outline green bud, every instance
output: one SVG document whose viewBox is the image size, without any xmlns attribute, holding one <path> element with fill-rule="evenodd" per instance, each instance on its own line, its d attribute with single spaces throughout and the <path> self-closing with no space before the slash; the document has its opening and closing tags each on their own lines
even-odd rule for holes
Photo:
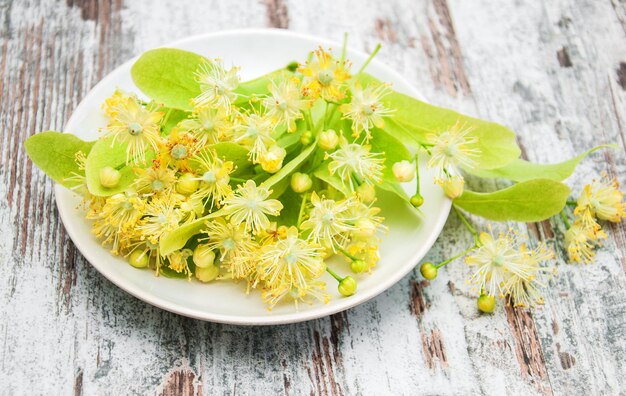
<svg viewBox="0 0 626 396">
<path fill-rule="evenodd" d="M 367 265 L 365 261 L 360 259 L 352 261 L 351 266 L 351 270 L 355 273 L 361 273 L 367 269 Z"/>
<path fill-rule="evenodd" d="M 196 267 L 195 271 L 195 275 L 198 280 L 202 282 L 209 282 L 214 280 L 218 277 L 219 273 L 219 267 L 212 264 L 205 268 Z"/>
<path fill-rule="evenodd" d="M 121 173 L 117 170 L 109 166 L 104 166 L 106 167 L 101 168 L 99 172 L 99 177 L 100 183 L 103 187 L 108 188 L 112 188 L 118 185 L 121 177 Z"/>
<path fill-rule="evenodd" d="M 208 245 L 204 244 L 199 244 L 196 248 L 193 253 L 193 261 L 196 267 L 202 268 L 206 268 L 214 264 L 215 257 L 215 253 Z"/>
<path fill-rule="evenodd" d="M 300 141 L 304 146 L 306 146 L 310 145 L 313 141 L 313 136 L 312 132 L 307 130 L 301 134 Z"/>
<path fill-rule="evenodd" d="M 491 313 L 494 311 L 495 307 L 495 297 L 490 295 L 484 294 L 482 294 L 477 300 L 477 306 L 480 311 L 486 313 Z"/>
<path fill-rule="evenodd" d="M 178 180 L 176 186 L 176 191 L 180 194 L 188 196 L 195 192 L 199 186 L 199 181 L 193 174 L 189 173 L 183 173 Z"/>
<path fill-rule="evenodd" d="M 333 150 L 339 143 L 339 136 L 335 130 L 329 129 L 330 130 L 323 131 L 319 133 L 319 138 L 318 143 L 319 147 L 325 150 Z"/>
<path fill-rule="evenodd" d="M 338 287 L 338 291 L 344 296 L 350 296 L 355 294 L 357 290 L 357 284 L 356 280 L 352 277 L 351 276 L 347 276 L 340 281 Z"/>
<path fill-rule="evenodd" d="M 434 264 L 430 262 L 426 262 L 425 264 L 424 262 L 420 268 L 420 271 L 423 277 L 428 280 L 433 280 L 437 277 L 438 273 L 438 269 Z"/>
<path fill-rule="evenodd" d="M 149 264 L 149 259 L 148 250 L 137 249 L 132 251 L 129 257 L 129 262 L 133 267 L 138 268 L 146 268 Z"/>
<path fill-rule="evenodd" d="M 312 186 L 312 180 L 310 176 L 306 174 L 298 172 L 294 172 L 291 177 L 290 185 L 293 191 L 297 193 L 302 193 L 308 191 Z"/>
<path fill-rule="evenodd" d="M 416 208 L 420 207 L 424 203 L 424 199 L 422 195 L 418 193 L 417 193 L 411 197 L 410 200 L 411 205 L 412 205 Z"/>
<path fill-rule="evenodd" d="M 291 61 L 285 68 L 291 72 L 295 72 L 297 69 L 299 65 L 300 64 L 296 61 Z"/>
</svg>

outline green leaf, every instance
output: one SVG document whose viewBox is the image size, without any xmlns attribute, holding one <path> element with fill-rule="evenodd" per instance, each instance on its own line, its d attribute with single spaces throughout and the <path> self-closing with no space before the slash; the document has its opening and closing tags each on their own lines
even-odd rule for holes
<svg viewBox="0 0 626 396">
<path fill-rule="evenodd" d="M 195 81 L 195 74 L 201 64 L 208 60 L 197 54 L 183 50 L 168 48 L 161 48 L 144 52 L 131 68 L 131 74 L 134 82 L 144 94 L 168 107 L 185 110 L 192 110 L 191 100 L 201 93 L 199 84 Z"/>
<path fill-rule="evenodd" d="M 152 150 L 146 150 L 146 163 L 141 165 L 126 164 L 127 148 L 125 144 L 118 142 L 112 143 L 112 137 L 106 137 L 97 141 L 87 157 L 85 171 L 87 186 L 90 193 L 96 196 L 108 196 L 125 191 L 132 184 L 136 177 L 134 172 L 134 168 L 149 166 L 155 155 Z M 100 182 L 99 172 L 106 165 L 118 170 L 121 174 L 120 182 L 114 187 L 110 188 L 103 187 Z"/>
<path fill-rule="evenodd" d="M 238 144 L 230 142 L 221 142 L 207 146 L 204 150 L 213 150 L 217 153 L 218 157 L 226 161 L 231 161 L 236 166 L 230 176 L 237 177 L 244 175 L 252 176 L 253 172 L 254 166 L 248 159 L 248 150 L 242 146 Z M 190 163 L 190 167 L 194 170 L 198 170 L 198 163 L 192 160 Z"/>
<path fill-rule="evenodd" d="M 66 181 L 66 178 L 70 177 L 74 174 L 83 174 L 84 172 L 78 168 L 75 159 L 75 155 L 78 151 L 82 151 L 86 155 L 88 155 L 96 141 L 86 142 L 71 134 L 51 131 L 45 131 L 29 137 L 24 143 L 26 151 L 31 161 L 56 182 L 68 188 L 74 187 L 75 183 Z"/>
<path fill-rule="evenodd" d="M 235 101 L 235 105 L 241 105 L 247 103 L 249 99 L 252 95 L 256 95 L 257 97 L 269 94 L 269 88 L 271 81 L 279 81 L 285 78 L 291 77 L 294 74 L 285 68 L 281 68 L 251 80 L 243 82 L 241 82 L 235 91 L 239 96 Z"/>
<path fill-rule="evenodd" d="M 279 216 L 275 217 L 273 221 L 277 221 L 279 225 L 293 226 L 297 225 L 301 205 L 302 201 L 302 195 L 295 193 L 292 189 L 287 189 L 284 194 L 281 195 L 279 199 L 283 205 L 283 209 L 281 211 Z"/>
<path fill-rule="evenodd" d="M 166 118 L 165 122 L 162 126 L 162 134 L 169 135 L 174 127 L 181 121 L 187 118 L 190 114 L 189 112 L 177 109 L 171 108 L 162 108 L 158 110 L 164 113 Z"/>
<path fill-rule="evenodd" d="M 315 177 L 325 182 L 340 192 L 347 197 L 352 195 L 346 184 L 342 182 L 340 178 L 334 175 L 330 175 L 328 167 L 329 161 L 324 161 L 313 173 Z"/>
<path fill-rule="evenodd" d="M 391 182 L 397 182 L 392 170 L 393 165 L 397 162 L 405 160 L 409 162 L 413 160 L 413 156 L 403 143 L 394 137 L 382 130 L 378 129 L 371 130 L 372 139 L 369 142 L 371 148 L 371 152 L 376 153 L 382 153 L 385 158 L 383 174 L 383 178 Z"/>
<path fill-rule="evenodd" d="M 205 228 L 205 224 L 206 220 L 222 216 L 225 213 L 221 210 L 218 210 L 194 221 L 183 225 L 161 238 L 159 245 L 160 249 L 160 254 L 164 256 L 169 254 L 184 247 L 188 240 Z"/>
<path fill-rule="evenodd" d="M 382 184 L 377 184 L 376 187 L 392 193 L 406 202 L 410 205 L 410 197 L 406 193 L 399 183 L 387 180 L 383 180 Z"/>
<path fill-rule="evenodd" d="M 537 178 L 542 178 L 560 181 L 567 179 L 573 172 L 578 164 L 588 155 L 600 149 L 609 147 L 614 148 L 619 147 L 615 145 L 600 145 L 589 150 L 564 162 L 553 164 L 537 164 L 521 159 L 515 160 L 501 168 L 489 170 L 478 170 L 471 172 L 479 177 L 488 178 L 503 178 L 518 182 L 525 181 Z"/>
<path fill-rule="evenodd" d="M 467 116 L 445 108 L 435 106 L 395 91 L 393 91 L 382 100 L 396 112 L 385 121 L 385 129 L 389 127 L 390 133 L 403 142 L 409 139 L 413 142 L 427 143 L 426 136 L 430 133 L 438 133 L 446 130 L 458 122 L 474 129 L 469 135 L 478 138 L 478 147 L 481 152 L 477 160 L 476 169 L 489 169 L 500 168 L 519 157 L 521 152 L 516 142 L 514 133 L 509 129 L 499 124 Z M 372 82 L 381 83 L 376 78 L 363 73 L 358 79 L 365 85 Z"/>
<path fill-rule="evenodd" d="M 278 172 L 274 174 L 262 183 L 261 185 L 265 187 L 270 188 L 275 185 L 284 180 L 288 181 L 286 178 L 299 168 L 302 164 L 314 151 L 317 146 L 316 142 L 314 142 L 307 147 L 297 156 L 281 168 Z M 271 197 L 274 198 L 281 194 L 276 195 L 277 191 L 273 191 Z"/>
<path fill-rule="evenodd" d="M 548 179 L 535 179 L 516 184 L 508 188 L 490 193 L 479 193 L 466 190 L 461 197 L 454 200 L 456 206 L 469 212 L 490 220 L 501 221 L 510 221 L 533 222 L 544 220 L 560 212 L 565 205 L 570 189 L 565 185 L 557 181 Z"/>
</svg>

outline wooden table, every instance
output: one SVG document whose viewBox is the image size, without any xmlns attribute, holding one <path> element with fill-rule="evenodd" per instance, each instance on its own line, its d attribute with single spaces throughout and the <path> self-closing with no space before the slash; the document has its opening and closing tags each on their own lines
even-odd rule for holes
<svg viewBox="0 0 626 396">
<path fill-rule="evenodd" d="M 119 64 L 149 48 L 189 35 L 232 28 L 263 27 L 285 28 L 339 40 L 347 30 L 352 47 L 370 52 L 379 41 L 384 46 L 377 58 L 404 74 L 434 103 L 505 124 L 517 132 L 526 158 L 540 162 L 558 162 L 599 143 L 619 143 L 619 149 L 592 155 L 569 181 L 575 190 L 603 170 L 626 183 L 625 137 L 626 111 L 626 12 L 624 0 L 566 0 L 541 2 L 512 0 L 326 1 L 133 1 L 111 0 L 23 1 L 0 0 L 1 63 L 0 70 L 0 268 L 1 344 L 0 393 L 5 394 L 331 394 L 385 395 L 390 394 L 623 394 L 626 390 L 626 228 L 623 224 L 609 226 L 609 238 L 593 266 L 567 265 L 562 250 L 557 249 L 559 275 L 550 283 L 544 306 L 531 312 L 499 306 L 494 316 L 479 315 L 465 280 L 471 271 L 458 261 L 429 284 L 415 271 L 378 298 L 344 313 L 296 325 L 250 328 L 205 323 L 165 312 L 133 298 L 102 277 L 82 257 L 67 236 L 56 212 L 52 182 L 27 160 L 21 142 L 39 130 L 60 129 L 89 89 Z M 471 238 L 453 214 L 428 258 L 435 262 L 469 245 Z M 532 240 L 563 241 L 563 223 L 555 219 L 537 224 L 522 225 Z M 487 223 L 472 219 L 481 228 Z M 483 186 L 495 188 L 493 180 Z"/>
</svg>

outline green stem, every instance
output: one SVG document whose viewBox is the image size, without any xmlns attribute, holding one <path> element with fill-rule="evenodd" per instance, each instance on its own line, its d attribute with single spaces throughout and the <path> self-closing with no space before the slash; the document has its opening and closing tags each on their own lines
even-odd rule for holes
<svg viewBox="0 0 626 396">
<path fill-rule="evenodd" d="M 353 261 L 359 260 L 358 258 L 352 255 L 343 249 L 342 248 L 338 248 L 339 251 L 344 255 Z"/>
<path fill-rule="evenodd" d="M 327 128 L 327 119 L 329 104 L 330 103 L 326 101 L 325 104 L 325 109 L 323 117 L 322 116 L 323 122 L 323 130 L 326 130 Z"/>
<path fill-rule="evenodd" d="M 302 200 L 299 212 L 297 223 L 297 228 L 299 228 L 302 221 L 306 204 L 307 199 L 307 195 L 305 192 L 302 196 Z"/>
<path fill-rule="evenodd" d="M 247 182 L 248 179 L 237 178 L 235 177 L 230 177 L 230 180 L 237 182 L 241 182 L 243 183 Z"/>
<path fill-rule="evenodd" d="M 416 185 L 416 195 L 419 195 L 420 193 L 420 184 L 419 165 L 419 160 L 418 153 L 416 153 L 415 156 L 415 165 L 416 173 L 415 171 Z"/>
<path fill-rule="evenodd" d="M 314 127 L 314 124 L 312 118 L 311 110 L 309 109 L 307 109 L 307 110 L 303 112 L 307 125 L 308 129 L 312 131 Z"/>
<path fill-rule="evenodd" d="M 343 63 L 345 61 L 346 57 L 347 47 L 348 38 L 348 34 L 346 31 L 344 34 L 344 38 L 342 46 L 341 58 L 340 59 L 341 63 Z"/>
<path fill-rule="evenodd" d="M 471 225 L 459 209 L 454 205 L 452 207 L 457 215 L 461 220 L 462 222 L 473 236 L 475 241 L 476 245 L 480 245 L 479 237 L 477 232 Z"/>
<path fill-rule="evenodd" d="M 341 277 L 332 270 L 327 266 L 326 269 L 327 272 L 334 278 L 339 282 L 340 282 L 344 279 Z"/>
<path fill-rule="evenodd" d="M 564 211 L 561 211 L 560 214 L 561 217 L 566 226 L 567 229 L 571 228 L 571 225 Z"/>
<path fill-rule="evenodd" d="M 454 256 L 434 266 L 438 269 L 459 258 L 463 256 L 469 252 L 477 248 L 479 246 L 475 245 Z"/>
<path fill-rule="evenodd" d="M 379 43 L 362 66 L 359 70 L 357 74 L 357 76 L 361 74 L 369 64 L 371 61 L 381 48 L 381 44 Z"/>
<path fill-rule="evenodd" d="M 565 202 L 567 203 L 566 204 L 569 206 L 577 206 L 578 204 L 578 202 L 577 201 L 573 201 L 569 200 Z"/>
</svg>

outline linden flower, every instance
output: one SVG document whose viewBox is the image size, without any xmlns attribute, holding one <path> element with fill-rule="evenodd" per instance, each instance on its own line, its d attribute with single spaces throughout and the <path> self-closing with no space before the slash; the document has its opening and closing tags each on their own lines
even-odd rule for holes
<svg viewBox="0 0 626 396">
<path fill-rule="evenodd" d="M 568 256 L 571 262 L 577 262 L 587 264 L 592 263 L 595 256 L 594 248 L 601 245 L 600 239 L 605 239 L 607 236 L 601 229 L 599 225 L 592 219 L 593 223 L 587 221 L 576 221 L 566 232 L 564 238 Z"/>
<path fill-rule="evenodd" d="M 188 258 L 193 255 L 193 251 L 189 249 L 182 249 L 172 253 L 167 256 L 169 263 L 168 267 L 178 273 L 182 272 L 191 276 L 191 272 L 188 266 Z"/>
<path fill-rule="evenodd" d="M 300 82 L 296 77 L 276 83 L 272 81 L 268 88 L 272 97 L 263 98 L 263 105 L 268 110 L 267 115 L 271 118 L 278 124 L 284 124 L 289 132 L 296 131 L 296 120 L 303 118 L 301 111 L 308 107 L 308 101 L 302 99 L 299 87 Z"/>
<path fill-rule="evenodd" d="M 283 161 L 286 156 L 286 150 L 283 148 L 275 144 L 262 154 L 259 159 L 259 162 L 263 170 L 269 173 L 275 173 L 281 169 L 283 164 Z"/>
<path fill-rule="evenodd" d="M 113 254 L 118 254 L 128 241 L 129 237 L 128 231 L 133 229 L 138 223 L 145 212 L 146 208 L 145 202 L 138 197 L 136 193 L 120 193 L 112 196 L 107 199 L 101 207 L 96 208 L 88 213 L 87 218 L 95 220 L 92 226 L 92 231 L 98 238 L 102 239 L 102 244 L 111 244 Z"/>
<path fill-rule="evenodd" d="M 116 89 L 112 95 L 106 99 L 102 105 L 102 109 L 106 117 L 112 117 L 116 116 L 118 107 L 124 102 L 129 99 L 136 99 L 135 95 L 124 92 L 118 89 Z"/>
<path fill-rule="evenodd" d="M 388 227 L 383 224 L 384 218 L 377 215 L 380 213 L 381 209 L 355 200 L 347 209 L 347 217 L 353 219 L 354 227 L 352 234 L 353 238 L 364 240 L 374 240 L 377 234 L 388 231 Z"/>
<path fill-rule="evenodd" d="M 384 128 L 384 122 L 383 118 L 392 114 L 394 110 L 388 108 L 381 102 L 382 98 L 390 93 L 388 85 L 384 84 L 376 85 L 372 84 L 363 89 L 359 82 L 351 90 L 352 95 L 351 102 L 341 105 L 338 109 L 344 114 L 343 119 L 350 119 L 352 123 L 353 136 L 358 137 L 363 132 L 365 132 L 365 139 L 371 139 L 370 130 L 375 127 L 380 128 Z"/>
<path fill-rule="evenodd" d="M 347 242 L 348 238 L 347 234 L 356 228 L 353 226 L 354 219 L 349 217 L 348 210 L 354 203 L 351 198 L 339 202 L 329 199 L 320 198 L 314 191 L 311 195 L 311 203 L 313 206 L 308 219 L 301 223 L 302 230 L 311 230 L 309 239 L 317 243 L 329 245 L 335 253 L 337 247 L 341 247 Z"/>
<path fill-rule="evenodd" d="M 593 217 L 613 222 L 620 222 L 622 218 L 626 217 L 626 202 L 622 202 L 624 193 L 619 190 L 619 184 L 615 178 L 609 179 L 605 173 L 600 180 L 593 180 L 592 183 L 585 186 L 577 202 L 577 206 L 574 213 L 588 223 L 593 222 Z"/>
<path fill-rule="evenodd" d="M 134 185 L 138 193 L 148 195 L 167 194 L 173 188 L 175 180 L 176 180 L 175 171 L 157 165 L 157 167 L 141 168 L 133 169 L 138 178 L 134 181 Z"/>
<path fill-rule="evenodd" d="M 256 112 L 252 112 L 247 114 L 243 114 L 241 122 L 235 129 L 235 135 L 233 140 L 237 143 L 241 144 L 249 150 L 249 158 L 254 163 L 258 163 L 261 155 L 266 152 L 269 148 L 275 144 L 275 140 L 271 136 L 276 124 L 267 114 L 261 114 Z"/>
<path fill-rule="evenodd" d="M 222 108 L 230 113 L 231 106 L 238 95 L 233 91 L 238 87 L 240 80 L 238 74 L 239 68 L 236 67 L 226 70 L 221 59 L 214 59 L 203 63 L 195 74 L 197 82 L 200 84 L 201 94 L 194 99 L 195 106 L 200 107 L 209 106 L 215 108 Z"/>
<path fill-rule="evenodd" d="M 208 144 L 214 144 L 226 139 L 230 132 L 231 123 L 228 113 L 222 108 L 201 107 L 195 109 L 191 117 L 184 120 L 178 124 L 182 130 L 189 132 L 193 136 L 196 141 L 196 147 L 200 148 Z"/>
<path fill-rule="evenodd" d="M 551 268 L 543 267 L 540 264 L 554 258 L 554 253 L 550 250 L 546 248 L 544 244 L 540 244 L 535 250 L 527 250 L 524 244 L 520 249 L 521 257 L 521 261 L 523 265 L 523 270 L 513 274 L 508 278 L 504 286 L 515 306 L 527 307 L 531 307 L 537 304 L 543 304 L 543 298 L 538 289 L 545 287 L 546 285 L 541 276 L 544 273 L 552 273 L 555 271 Z"/>
<path fill-rule="evenodd" d="M 185 133 L 175 128 L 174 128 L 168 137 L 163 148 L 159 151 L 159 159 L 162 163 L 175 168 L 183 172 L 190 170 L 188 162 L 189 158 L 195 154 L 196 150 L 196 139 L 189 133 Z"/>
<path fill-rule="evenodd" d="M 303 95 L 312 99 L 316 99 L 321 96 L 324 100 L 336 102 L 345 96 L 344 91 L 346 81 L 351 77 L 348 70 L 350 66 L 349 62 L 335 60 L 330 53 L 324 50 L 321 47 L 314 51 L 315 58 L 307 61 L 306 65 L 300 67 L 296 70 L 304 75 L 302 91 Z"/>
<path fill-rule="evenodd" d="M 257 186 L 253 180 L 248 180 L 245 184 L 239 185 L 234 194 L 224 200 L 224 211 L 232 223 L 236 225 L 245 224 L 245 229 L 250 230 L 255 234 L 259 234 L 262 230 L 270 225 L 267 215 L 278 216 L 283 208 L 282 203 L 275 199 L 268 199 L 272 191 L 262 186 Z"/>
<path fill-rule="evenodd" d="M 223 161 L 219 159 L 216 152 L 212 150 L 204 150 L 191 159 L 198 164 L 197 172 L 200 185 L 197 191 L 193 193 L 193 197 L 199 198 L 205 201 L 210 201 L 210 208 L 215 204 L 219 206 L 224 199 L 232 193 L 229 183 L 230 179 L 229 174 L 233 171 L 234 167 L 233 162 L 229 161 Z"/>
<path fill-rule="evenodd" d="M 220 260 L 229 267 L 230 272 L 235 279 L 241 279 L 246 277 L 255 271 L 255 266 L 254 253 L 258 248 L 245 230 L 243 226 L 236 225 L 226 222 L 220 218 L 214 221 L 206 223 L 207 229 L 201 232 L 206 233 L 208 237 L 199 241 L 206 244 L 208 250 L 219 250 L 220 254 Z"/>
<path fill-rule="evenodd" d="M 282 284 L 278 287 L 274 288 L 265 288 L 262 292 L 262 298 L 268 305 L 268 309 L 270 310 L 285 297 L 288 297 L 292 299 L 296 306 L 296 311 L 300 301 L 308 304 L 312 304 L 312 300 L 319 300 L 326 304 L 330 301 L 331 296 L 326 291 L 326 284 L 321 281 L 309 281 L 306 288 L 290 287 L 286 284 Z"/>
<path fill-rule="evenodd" d="M 152 200 L 147 206 L 145 213 L 146 217 L 142 218 L 139 224 L 136 228 L 142 240 L 147 240 L 154 244 L 158 244 L 161 237 L 171 232 L 178 227 L 182 219 L 182 215 L 176 206 L 177 201 L 171 196 L 167 198 L 157 198 Z"/>
<path fill-rule="evenodd" d="M 145 163 L 145 152 L 149 147 L 157 151 L 161 139 L 159 132 L 160 127 L 159 123 L 163 115 L 161 112 L 154 112 L 147 110 L 139 105 L 135 99 L 131 98 L 126 98 L 119 103 L 115 108 L 115 114 L 111 119 L 106 129 L 107 131 L 106 136 L 112 136 L 112 145 L 117 141 L 127 145 L 127 154 L 126 163 L 132 162 L 136 163 L 140 162 Z"/>
<path fill-rule="evenodd" d="M 480 153 L 479 149 L 473 147 L 479 140 L 475 137 L 467 135 L 473 131 L 474 127 L 466 127 L 458 122 L 449 129 L 439 134 L 430 134 L 426 137 L 429 143 L 433 145 L 430 151 L 431 157 L 428 163 L 428 168 L 438 168 L 438 179 L 445 179 L 447 172 L 453 175 L 458 174 L 458 167 L 473 168 L 476 163 L 475 159 Z"/>
<path fill-rule="evenodd" d="M 370 146 L 366 145 L 360 145 L 355 143 L 349 144 L 344 140 L 341 144 L 340 148 L 328 156 L 332 159 L 328 166 L 330 174 L 338 173 L 341 179 L 348 182 L 352 191 L 355 190 L 355 178 L 358 185 L 363 183 L 372 184 L 378 184 L 382 182 L 382 174 L 384 167 L 384 162 L 383 153 L 370 153 Z"/>
<path fill-rule="evenodd" d="M 204 211 L 204 205 L 203 201 L 200 197 L 196 196 L 186 196 L 177 194 L 178 205 L 182 218 L 182 223 L 187 223 L 193 221 L 202 215 Z"/>
<path fill-rule="evenodd" d="M 260 277 L 269 287 L 274 288 L 284 285 L 290 288 L 305 289 L 309 280 L 318 278 L 325 272 L 325 265 L 321 253 L 321 249 L 318 245 L 302 239 L 298 238 L 298 231 L 296 227 L 291 227 L 287 232 L 286 238 L 280 239 L 274 243 L 264 246 L 261 251 L 258 264 Z"/>
<path fill-rule="evenodd" d="M 380 258 L 378 240 L 374 239 L 369 240 L 355 239 L 350 242 L 345 249 L 350 255 L 362 260 L 365 264 L 363 271 L 370 271 L 377 263 Z M 346 261 L 350 262 L 352 260 L 348 257 L 345 257 Z"/>
</svg>

